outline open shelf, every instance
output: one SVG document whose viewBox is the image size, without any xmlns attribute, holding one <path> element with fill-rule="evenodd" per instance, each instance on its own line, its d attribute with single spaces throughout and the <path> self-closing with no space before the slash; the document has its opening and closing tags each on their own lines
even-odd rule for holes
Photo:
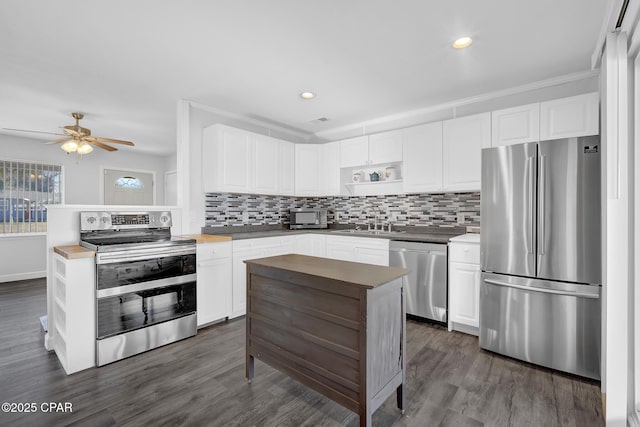
<svg viewBox="0 0 640 427">
<path fill-rule="evenodd" d="M 350 186 L 370 185 L 389 184 L 398 183 L 402 183 L 403 179 L 397 179 L 395 180 L 373 181 L 363 181 L 346 183 L 343 185 Z"/>
</svg>

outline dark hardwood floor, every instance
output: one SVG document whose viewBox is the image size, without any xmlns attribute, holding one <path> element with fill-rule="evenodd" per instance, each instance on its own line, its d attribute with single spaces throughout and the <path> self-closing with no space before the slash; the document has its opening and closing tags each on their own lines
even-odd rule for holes
<svg viewBox="0 0 640 427">
<path fill-rule="evenodd" d="M 216 325 L 200 330 L 196 337 L 176 343 L 99 368 L 93 368 L 67 377 L 54 355 L 44 349 L 39 317 L 47 312 L 44 279 L 0 284 L 0 402 L 35 403 L 38 409 L 35 413 L 0 413 L 0 425 L 54 426 L 58 425 L 117 426 L 161 425 L 258 426 L 358 426 L 358 416 L 292 380 L 261 362 L 256 360 L 256 377 L 250 386 L 244 378 L 244 345 L 245 323 L 242 319 Z M 399 414 L 393 396 L 374 414 L 373 423 L 377 426 L 603 426 L 599 384 L 505 358 L 479 349 L 477 338 L 461 333 L 449 333 L 442 327 L 407 321 L 407 409 L 405 417 Z M 71 402 L 73 413 L 44 413 L 39 409 L 44 402 Z"/>
</svg>

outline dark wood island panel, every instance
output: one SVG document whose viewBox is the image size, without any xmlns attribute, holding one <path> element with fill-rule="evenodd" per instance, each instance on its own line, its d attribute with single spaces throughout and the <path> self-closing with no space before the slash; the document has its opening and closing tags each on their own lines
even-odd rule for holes
<svg viewBox="0 0 640 427">
<path fill-rule="evenodd" d="M 403 282 L 407 270 L 395 267 L 387 267 L 299 255 L 284 255 L 245 261 L 247 268 L 246 376 L 251 382 L 254 374 L 254 356 L 358 414 L 361 426 L 370 426 L 372 414 L 395 390 L 399 409 L 404 409 L 403 385 L 405 380 L 405 312 Z"/>
</svg>

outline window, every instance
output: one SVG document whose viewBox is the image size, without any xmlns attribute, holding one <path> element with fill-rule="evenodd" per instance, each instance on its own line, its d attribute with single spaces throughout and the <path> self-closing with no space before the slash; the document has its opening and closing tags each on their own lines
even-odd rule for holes
<svg viewBox="0 0 640 427">
<path fill-rule="evenodd" d="M 60 165 L 0 160 L 0 234 L 39 232 L 46 232 L 47 211 L 46 204 L 58 204 L 62 203 L 61 182 L 62 169 Z"/>
<path fill-rule="evenodd" d="M 129 176 L 125 176 L 120 178 L 115 181 L 115 186 L 121 188 L 136 189 L 140 189 L 144 188 L 143 183 L 138 178 Z"/>
</svg>

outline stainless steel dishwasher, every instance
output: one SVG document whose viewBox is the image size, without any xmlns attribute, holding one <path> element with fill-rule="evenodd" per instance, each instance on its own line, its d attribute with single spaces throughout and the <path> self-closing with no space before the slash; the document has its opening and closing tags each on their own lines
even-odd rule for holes
<svg viewBox="0 0 640 427">
<path fill-rule="evenodd" d="M 440 244 L 400 241 L 390 241 L 390 256 L 389 261 L 391 266 L 397 266 L 409 269 L 406 296 L 406 310 L 407 314 L 440 322 L 447 322 L 447 245 Z"/>
</svg>

